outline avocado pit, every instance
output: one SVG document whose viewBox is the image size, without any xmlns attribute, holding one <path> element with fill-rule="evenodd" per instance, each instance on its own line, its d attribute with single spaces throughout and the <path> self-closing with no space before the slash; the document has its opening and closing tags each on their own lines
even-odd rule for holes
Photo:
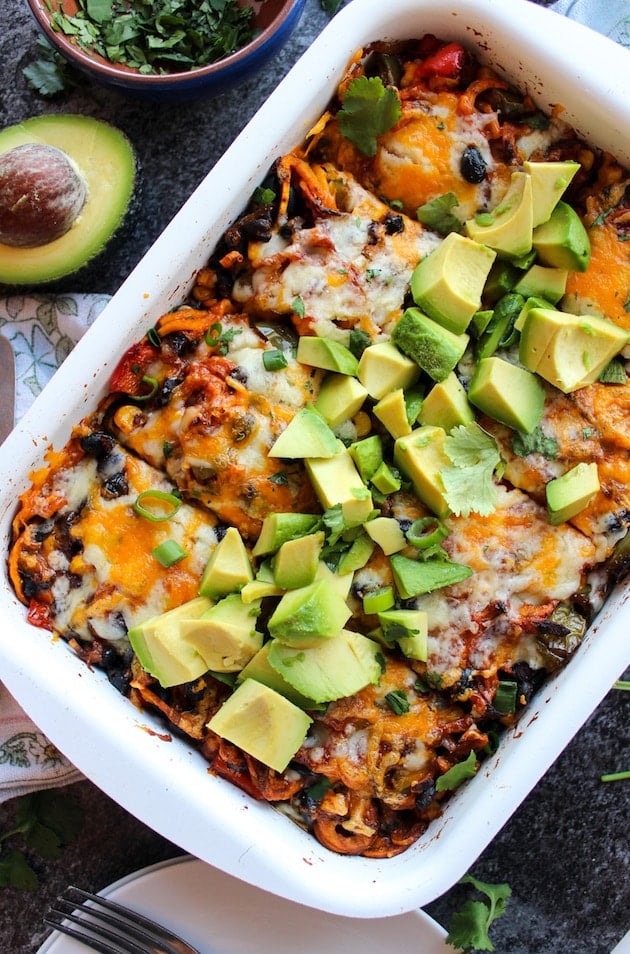
<svg viewBox="0 0 630 954">
<path fill-rule="evenodd" d="M 31 248 L 49 244 L 67 233 L 80 215 L 87 198 L 86 183 L 69 157 L 59 148 L 43 143 L 32 142 L 16 146 L 0 156 L 0 242 L 15 248 Z"/>
</svg>

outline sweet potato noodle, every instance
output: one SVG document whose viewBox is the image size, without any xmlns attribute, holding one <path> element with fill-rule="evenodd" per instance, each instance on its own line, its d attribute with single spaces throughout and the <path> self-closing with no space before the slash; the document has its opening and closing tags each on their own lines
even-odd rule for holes
<svg viewBox="0 0 630 954">
<path fill-rule="evenodd" d="M 208 672 L 166 688 L 140 664 L 127 633 L 145 621 L 195 598 L 207 559 L 231 527 L 238 530 L 261 582 L 270 560 L 250 554 L 266 518 L 273 512 L 314 514 L 325 539 L 321 562 L 336 573 L 364 530 L 330 519 L 340 511 L 322 502 L 302 458 L 277 458 L 268 452 L 299 411 L 315 403 L 333 372 L 296 361 L 298 339 L 320 337 L 347 347 L 357 357 L 366 346 L 387 343 L 412 302 L 410 284 L 415 266 L 468 221 L 494 215 L 515 173 L 531 160 L 580 163 L 561 200 L 578 212 L 590 240 L 590 262 L 584 270 L 569 268 L 562 297 L 542 305 L 574 314 L 599 316 L 630 330 L 628 240 L 630 236 L 629 179 L 615 159 L 580 141 L 563 121 L 561 107 L 545 116 L 525 92 L 515 89 L 457 44 L 426 36 L 419 41 L 376 45 L 357 52 L 328 108 L 302 144 L 277 161 L 241 216 L 226 232 L 180 308 L 167 314 L 122 357 L 105 400 L 76 427 L 67 447 L 51 450 L 19 502 L 9 559 L 11 579 L 32 624 L 59 633 L 89 666 L 104 668 L 113 686 L 201 749 L 210 772 L 277 806 L 333 852 L 383 858 L 402 852 L 422 835 L 454 787 L 477 770 L 504 728 L 514 723 L 546 676 L 568 661 L 612 586 L 627 570 L 623 544 L 630 521 L 630 390 L 621 349 L 612 375 L 567 391 L 540 377 L 544 404 L 538 424 L 527 432 L 475 409 L 476 422 L 498 450 L 502 464 L 492 472 L 493 506 L 446 507 L 436 520 L 412 477 L 394 463 L 395 427 L 376 413 L 373 393 L 331 428 L 345 448 L 376 435 L 393 484 L 369 485 L 375 514 L 396 524 L 405 539 L 395 552 L 406 560 L 467 568 L 465 578 L 410 593 L 401 585 L 392 554 L 376 543 L 351 568 L 346 629 L 379 643 L 380 677 L 352 693 L 311 708 L 308 734 L 283 771 L 276 770 L 207 726 L 235 689 L 239 673 Z M 427 652 L 406 655 L 365 598 L 392 591 L 395 608 L 427 612 Z M 551 520 L 546 500 L 547 483 L 583 464 L 597 466 L 599 490 L 566 519 Z M 493 317 L 532 262 L 497 256 L 475 313 Z M 466 392 L 489 331 L 473 321 L 467 329 L 468 345 L 452 372 Z M 406 420 L 415 430 L 422 402 L 436 382 L 420 365 L 413 386 L 404 390 Z M 361 78 L 369 79 L 363 141 L 352 134 L 348 96 Z M 257 604 L 256 630 L 269 642 L 268 622 L 281 597 L 272 586 Z M 519 365 L 519 332 L 515 328 L 495 340 L 495 356 Z M 166 567 L 152 553 L 167 538 L 187 554 Z M 371 122 L 385 95 L 400 110 L 385 129 Z M 164 498 L 176 504 L 148 519 L 133 506 L 141 494 L 159 508 Z M 418 526 L 428 553 L 404 535 Z"/>
</svg>

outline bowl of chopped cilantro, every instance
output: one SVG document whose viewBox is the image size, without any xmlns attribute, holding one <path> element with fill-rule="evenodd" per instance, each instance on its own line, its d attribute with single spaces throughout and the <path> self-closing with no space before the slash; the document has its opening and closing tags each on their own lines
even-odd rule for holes
<svg viewBox="0 0 630 954">
<path fill-rule="evenodd" d="M 52 47 L 72 65 L 101 85 L 112 87 L 121 92 L 152 99 L 177 101 L 212 94 L 230 87 L 256 72 L 275 55 L 287 40 L 299 21 L 306 0 L 27 0 L 33 15 Z"/>
</svg>

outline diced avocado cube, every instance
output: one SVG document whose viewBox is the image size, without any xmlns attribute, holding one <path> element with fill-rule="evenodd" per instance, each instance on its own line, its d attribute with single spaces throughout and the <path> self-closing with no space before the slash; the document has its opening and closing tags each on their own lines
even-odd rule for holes
<svg viewBox="0 0 630 954">
<path fill-rule="evenodd" d="M 402 487 L 402 482 L 400 478 L 385 461 L 377 469 L 371 478 L 371 482 L 378 491 L 385 495 L 391 494 L 397 492 Z"/>
<path fill-rule="evenodd" d="M 362 533 L 353 541 L 348 551 L 343 554 L 339 561 L 338 568 L 339 575 L 346 575 L 362 568 L 367 563 L 371 556 L 375 546 L 374 541 L 369 537 L 367 533 Z"/>
<path fill-rule="evenodd" d="M 542 265 L 580 272 L 586 271 L 590 260 L 591 249 L 589 236 L 577 212 L 565 202 L 559 201 L 548 220 L 533 230 L 533 246 Z"/>
<path fill-rule="evenodd" d="M 155 678 L 165 688 L 190 682 L 197 679 L 207 671 L 209 667 L 195 649 L 184 641 L 181 636 L 180 626 L 183 620 L 194 620 L 201 616 L 212 604 L 208 598 L 202 596 L 189 601 L 173 609 L 152 618 L 131 628 L 128 635 L 132 648 L 143 668 Z"/>
<path fill-rule="evenodd" d="M 363 352 L 359 361 L 358 378 L 373 399 L 379 400 L 392 390 L 400 387 L 404 389 L 414 384 L 418 379 L 420 375 L 418 364 L 413 360 L 405 355 L 390 341 L 368 346 Z"/>
<path fill-rule="evenodd" d="M 484 213 L 464 223 L 469 237 L 477 242 L 488 246 L 504 257 L 514 258 L 527 254 L 532 247 L 533 215 L 533 199 L 531 178 L 526 172 L 516 171 L 512 173 L 510 183 L 504 197 L 491 213 Z"/>
<path fill-rule="evenodd" d="M 293 589 L 305 586 L 313 582 L 317 571 L 320 556 L 324 543 L 325 535 L 323 530 L 284 542 L 273 558 L 272 564 L 275 584 L 284 589 Z"/>
<path fill-rule="evenodd" d="M 436 249 L 423 259 L 415 268 L 411 278 L 411 291 L 414 302 L 432 319 L 458 336 L 465 331 L 474 313 L 480 308 L 482 291 L 496 255 L 485 244 L 480 244 L 455 232 L 450 232 Z"/>
<path fill-rule="evenodd" d="M 442 382 L 436 383 L 426 396 L 418 418 L 420 425 L 432 425 L 441 427 L 448 433 L 457 425 L 466 425 L 474 420 L 474 413 L 469 403 L 466 392 L 455 372 L 451 372 Z"/>
<path fill-rule="evenodd" d="M 199 595 L 217 599 L 240 590 L 247 583 L 253 579 L 253 573 L 248 553 L 238 530 L 230 526 L 223 537 L 212 552 L 203 573 L 199 588 Z"/>
<path fill-rule="evenodd" d="M 371 480 L 383 461 L 383 449 L 382 440 L 379 435 L 372 435 L 350 445 L 348 450 L 358 470 L 360 477 L 366 484 Z"/>
<path fill-rule="evenodd" d="M 302 648 L 317 645 L 321 640 L 330 639 L 338 635 L 351 614 L 346 602 L 334 585 L 325 579 L 318 579 L 310 585 L 289 591 L 283 595 L 268 622 L 269 634 L 287 645 Z"/>
<path fill-rule="evenodd" d="M 278 772 L 283 772 L 304 741 L 312 720 L 308 715 L 283 696 L 263 684 L 252 679 L 247 679 L 239 685 L 233 694 L 226 700 L 207 725 L 208 729 L 231 742 L 264 764 Z"/>
<path fill-rule="evenodd" d="M 324 338 L 317 337 L 301 336 L 298 342 L 297 353 L 297 360 L 301 363 L 322 369 L 348 375 L 356 375 L 358 367 L 357 359 L 348 348 L 336 341 Z"/>
<path fill-rule="evenodd" d="M 394 453 L 394 463 L 412 483 L 416 496 L 439 516 L 446 516 L 450 511 L 446 498 L 446 493 L 441 474 L 444 468 L 451 463 L 444 449 L 446 433 L 442 427 L 425 425 L 413 430 L 410 435 L 400 438 L 395 442 Z"/>
<path fill-rule="evenodd" d="M 579 163 L 571 160 L 567 161 L 532 161 L 526 160 L 523 165 L 524 171 L 530 175 L 532 183 L 533 219 L 534 228 L 548 220 L 557 204 L 580 167 Z"/>
<path fill-rule="evenodd" d="M 267 686 L 282 695 L 295 705 L 302 709 L 310 710 L 322 707 L 293 688 L 269 662 L 269 653 L 274 641 L 270 640 L 256 653 L 238 675 L 236 680 L 238 685 L 248 679 L 252 679 Z"/>
<path fill-rule="evenodd" d="M 380 661 L 381 649 L 377 643 L 358 633 L 343 629 L 334 639 L 323 642 L 316 646 L 301 650 L 289 647 L 274 640 L 269 651 L 269 662 L 286 681 L 302 694 L 321 703 L 351 696 L 367 685 L 378 683 L 382 672 Z"/>
<path fill-rule="evenodd" d="M 398 610 L 392 609 L 378 614 L 379 621 L 385 641 L 390 644 L 397 643 L 404 655 L 419 661 L 426 661 L 428 653 L 428 616 L 426 612 L 421 610 Z"/>
<path fill-rule="evenodd" d="M 244 604 L 251 604 L 266 597 L 275 596 L 281 596 L 284 592 L 282 588 L 278 586 L 273 582 L 254 579 L 253 581 L 244 585 L 240 592 L 240 596 Z"/>
<path fill-rule="evenodd" d="M 323 560 L 320 560 L 316 574 L 316 579 L 322 579 L 326 580 L 334 587 L 344 600 L 348 599 L 353 581 L 353 572 L 347 572 L 343 573 L 332 570 Z"/>
<path fill-rule="evenodd" d="M 472 575 L 472 569 L 461 564 L 435 559 L 423 561 L 411 559 L 400 554 L 393 554 L 390 559 L 395 585 L 401 597 L 406 600 L 462 581 Z"/>
<path fill-rule="evenodd" d="M 569 393 L 596 381 L 602 371 L 630 340 L 630 333 L 607 319 L 592 315 L 574 315 L 551 309 L 531 308 L 526 315 L 521 334 L 519 353 L 520 362 L 565 393 Z"/>
<path fill-rule="evenodd" d="M 383 552 L 387 555 L 400 551 L 407 545 L 407 541 L 398 521 L 394 518 L 381 516 L 368 521 L 364 525 L 365 530 L 370 538 L 379 545 Z"/>
<path fill-rule="evenodd" d="M 404 392 L 402 387 L 391 392 L 375 404 L 373 408 L 373 413 L 381 422 L 394 439 L 411 432 L 411 426 L 408 419 Z"/>
<path fill-rule="evenodd" d="M 308 475 L 324 511 L 340 504 L 347 526 L 359 525 L 369 518 L 373 508 L 372 498 L 367 488 L 361 479 L 350 453 L 344 448 L 334 457 L 326 459 L 306 459 L 305 464 Z"/>
<path fill-rule="evenodd" d="M 331 428 L 336 428 L 342 422 L 355 416 L 361 408 L 367 396 L 367 390 L 356 377 L 340 374 L 331 374 L 326 376 L 320 388 L 314 407 L 323 417 Z"/>
<path fill-rule="evenodd" d="M 312 514 L 295 513 L 291 512 L 285 513 L 280 512 L 271 514 L 264 518 L 260 534 L 252 551 L 253 556 L 262 556 L 276 552 L 284 542 L 309 533 L 313 530 L 319 521 L 319 516 Z"/>
<path fill-rule="evenodd" d="M 520 432 L 531 433 L 542 418 L 545 394 L 542 384 L 532 372 L 497 357 L 493 356 L 480 361 L 469 387 L 468 396 L 470 402 L 488 416 Z"/>
<path fill-rule="evenodd" d="M 268 452 L 269 457 L 289 459 L 299 459 L 307 457 L 314 457 L 325 458 L 334 456 L 339 451 L 338 440 L 330 427 L 318 411 L 308 405 L 299 410 L 276 440 Z"/>
<path fill-rule="evenodd" d="M 548 482 L 546 486 L 546 496 L 549 520 L 552 524 L 557 525 L 572 518 L 589 505 L 600 490 L 600 485 L 597 464 L 593 462 L 587 463 L 581 462 L 561 476 Z"/>
<path fill-rule="evenodd" d="M 256 620 L 260 606 L 256 603 L 245 604 L 239 594 L 230 594 L 211 607 L 197 620 L 183 620 L 180 624 L 180 631 L 183 640 L 197 651 L 204 660 L 208 670 L 226 673 L 239 671 L 262 646 L 263 638 L 261 633 L 256 630 Z"/>
<path fill-rule="evenodd" d="M 552 303 L 542 298 L 534 296 L 536 297 L 527 298 L 514 324 L 515 330 L 522 332 L 527 315 L 532 308 L 554 309 Z"/>
<path fill-rule="evenodd" d="M 467 334 L 455 334 L 425 315 L 417 308 L 407 308 L 393 330 L 391 340 L 400 350 L 411 359 L 435 381 L 441 381 L 454 369 L 462 357 L 468 344 L 469 338 Z"/>
<path fill-rule="evenodd" d="M 541 298 L 552 304 L 557 304 L 565 293 L 568 271 L 563 268 L 551 268 L 534 263 L 516 284 L 513 290 L 526 298 L 535 297 Z"/>
</svg>

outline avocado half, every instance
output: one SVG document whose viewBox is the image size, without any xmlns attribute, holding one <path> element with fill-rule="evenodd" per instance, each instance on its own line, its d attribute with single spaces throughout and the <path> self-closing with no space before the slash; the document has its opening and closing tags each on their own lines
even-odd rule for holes
<svg viewBox="0 0 630 954">
<path fill-rule="evenodd" d="M 32 118 L 0 131 L 0 154 L 27 143 L 41 143 L 55 147 L 67 155 L 79 170 L 87 185 L 87 197 L 78 218 L 64 235 L 46 244 L 32 247 L 14 247 L 0 242 L 0 283 L 11 285 L 39 284 L 53 281 L 76 271 L 101 252 L 124 218 L 133 193 L 136 175 L 135 152 L 124 133 L 105 122 L 81 115 L 56 114 Z"/>
</svg>

